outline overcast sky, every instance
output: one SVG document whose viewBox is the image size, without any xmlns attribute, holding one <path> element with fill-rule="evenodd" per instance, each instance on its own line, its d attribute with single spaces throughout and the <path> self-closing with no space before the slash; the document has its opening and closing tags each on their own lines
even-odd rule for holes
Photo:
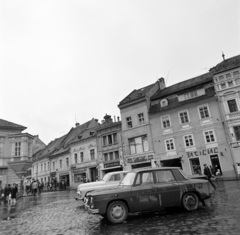
<svg viewBox="0 0 240 235">
<path fill-rule="evenodd" d="M 222 61 L 222 50 L 227 58 L 240 54 L 240 1 L 236 0 L 180 0 L 172 1 L 168 0 L 144 1 L 137 0 L 65 1 L 59 0 L 33 1 L 12 1 L 0 1 L 0 119 L 16 123 L 27 127 L 27 132 L 33 135 L 38 135 L 47 144 L 52 140 L 66 134 L 75 124 L 75 117 L 80 124 L 94 118 L 101 120 L 106 113 L 116 117 L 121 115 L 118 106 L 119 102 L 133 90 L 152 84 L 160 77 L 167 78 L 167 86 L 171 85 L 207 72 L 209 68 Z"/>
</svg>

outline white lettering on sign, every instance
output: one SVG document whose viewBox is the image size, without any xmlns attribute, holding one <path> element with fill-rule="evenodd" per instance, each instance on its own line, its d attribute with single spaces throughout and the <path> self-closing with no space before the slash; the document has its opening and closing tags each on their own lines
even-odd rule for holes
<svg viewBox="0 0 240 235">
<path fill-rule="evenodd" d="M 218 148 L 216 147 L 214 148 L 204 149 L 199 151 L 187 152 L 187 154 L 188 158 L 195 157 L 203 156 L 209 154 L 217 154 L 218 152 Z"/>
</svg>

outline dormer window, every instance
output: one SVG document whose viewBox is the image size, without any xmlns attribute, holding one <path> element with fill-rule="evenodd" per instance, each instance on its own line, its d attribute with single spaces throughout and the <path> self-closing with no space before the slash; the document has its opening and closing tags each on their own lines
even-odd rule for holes
<svg viewBox="0 0 240 235">
<path fill-rule="evenodd" d="M 161 99 L 161 107 L 165 107 L 169 104 L 168 103 L 167 99 L 163 99 L 162 101 Z"/>
</svg>

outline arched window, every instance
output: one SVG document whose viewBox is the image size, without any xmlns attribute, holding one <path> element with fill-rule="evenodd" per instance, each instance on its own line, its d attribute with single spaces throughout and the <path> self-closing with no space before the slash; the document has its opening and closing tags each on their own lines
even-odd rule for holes
<svg viewBox="0 0 240 235">
<path fill-rule="evenodd" d="M 163 99 L 162 101 L 161 99 L 161 107 L 164 107 L 168 105 L 168 100 L 167 99 Z"/>
</svg>

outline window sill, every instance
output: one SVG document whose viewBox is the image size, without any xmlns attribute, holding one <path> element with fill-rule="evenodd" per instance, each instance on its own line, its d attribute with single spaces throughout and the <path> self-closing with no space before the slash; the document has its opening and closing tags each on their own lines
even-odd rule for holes
<svg viewBox="0 0 240 235">
<path fill-rule="evenodd" d="M 163 130 L 163 134 L 166 134 L 173 133 L 173 128 L 171 127 L 167 128 L 164 128 Z"/>
<path fill-rule="evenodd" d="M 208 117 L 210 118 L 205 118 L 200 120 L 200 124 L 203 125 L 207 125 L 212 123 L 212 117 Z"/>
</svg>

